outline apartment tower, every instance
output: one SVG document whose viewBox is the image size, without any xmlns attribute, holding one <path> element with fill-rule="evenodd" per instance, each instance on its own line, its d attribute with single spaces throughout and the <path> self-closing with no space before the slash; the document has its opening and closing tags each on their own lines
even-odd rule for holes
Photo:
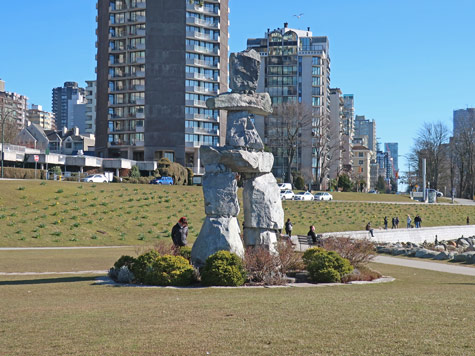
<svg viewBox="0 0 475 356">
<path fill-rule="evenodd" d="M 86 118 L 85 114 L 86 106 L 86 100 L 84 88 L 79 87 L 77 82 L 65 82 L 63 86 L 52 89 L 52 110 L 55 116 L 56 124 L 56 128 L 61 131 L 64 127 L 69 128 L 75 126 L 79 127 L 83 132 Z"/>
<path fill-rule="evenodd" d="M 223 112 L 207 109 L 206 102 L 208 98 L 228 90 L 228 0 L 98 0 L 97 55 L 97 91 L 96 152 L 103 157 L 119 157 L 137 160 L 156 160 L 164 157 L 192 168 L 196 174 L 201 173 L 199 151 L 201 145 L 224 145 L 225 131 Z"/>
<path fill-rule="evenodd" d="M 328 175 L 329 163 L 327 159 L 328 144 L 327 140 L 330 120 L 330 63 L 328 38 L 324 36 L 314 36 L 309 28 L 305 30 L 290 29 L 286 22 L 283 27 L 272 30 L 268 29 L 263 38 L 248 39 L 246 46 L 259 52 L 262 58 L 261 71 L 258 87 L 258 92 L 268 92 L 272 99 L 273 104 L 287 103 L 292 102 L 305 104 L 311 113 L 311 122 L 303 127 L 299 136 L 298 149 L 293 168 L 301 173 L 306 183 L 311 184 L 316 183 L 320 185 Z M 263 125 L 257 122 L 255 127 L 264 127 L 264 139 L 276 157 L 273 172 L 276 177 L 283 178 L 287 175 L 285 162 L 286 150 L 278 146 L 278 142 L 269 140 L 269 134 L 273 127 L 268 122 Z"/>
</svg>

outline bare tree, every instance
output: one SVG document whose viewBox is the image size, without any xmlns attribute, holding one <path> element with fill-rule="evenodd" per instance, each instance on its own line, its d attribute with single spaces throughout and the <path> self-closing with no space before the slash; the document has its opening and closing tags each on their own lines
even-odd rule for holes
<svg viewBox="0 0 475 356">
<path fill-rule="evenodd" d="M 301 138 L 303 130 L 310 128 L 312 123 L 312 114 L 310 109 L 306 104 L 295 102 L 285 103 L 274 105 L 274 110 L 272 115 L 267 118 L 266 125 L 266 136 L 268 139 L 267 143 L 269 147 L 277 157 L 283 157 L 285 164 L 285 180 L 292 183 L 292 170 L 299 169 L 295 161 L 302 144 Z"/>
<path fill-rule="evenodd" d="M 448 148 L 449 130 L 446 125 L 441 122 L 437 122 L 435 123 L 425 123 L 418 133 L 418 135 L 415 139 L 411 154 L 409 156 L 409 161 L 416 169 L 417 174 L 420 180 L 422 180 L 422 159 L 425 158 L 427 163 L 427 179 L 433 189 L 437 189 L 442 174 L 448 174 L 443 168 L 447 162 L 448 158 Z"/>
</svg>

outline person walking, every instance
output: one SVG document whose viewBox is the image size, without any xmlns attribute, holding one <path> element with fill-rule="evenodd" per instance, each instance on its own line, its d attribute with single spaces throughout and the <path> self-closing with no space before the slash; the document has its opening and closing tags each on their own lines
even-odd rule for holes
<svg viewBox="0 0 475 356">
<path fill-rule="evenodd" d="M 315 226 L 313 225 L 309 227 L 311 228 L 310 229 L 307 235 L 309 237 L 311 237 L 313 245 L 314 243 L 315 245 L 317 241 L 317 237 L 315 231 Z"/>
<path fill-rule="evenodd" d="M 293 227 L 292 222 L 291 223 L 290 218 L 288 218 L 287 222 L 285 224 L 285 231 L 286 233 L 289 237 L 290 239 L 292 231 Z"/>
<path fill-rule="evenodd" d="M 415 226 L 416 228 L 420 228 L 421 226 L 421 224 L 422 220 L 419 215 L 416 215 L 415 219 L 414 217 Z"/>
<path fill-rule="evenodd" d="M 370 233 L 373 238 L 374 236 L 373 232 L 374 230 L 373 228 L 372 230 L 371 223 L 372 222 L 368 222 L 368 224 L 366 226 L 366 230 L 370 232 L 368 233 Z"/>
<path fill-rule="evenodd" d="M 392 229 L 395 229 L 396 225 L 395 221 L 395 217 L 392 217 Z"/>
<path fill-rule="evenodd" d="M 399 218 L 397 217 L 395 218 L 396 230 L 398 228 L 399 220 Z"/>
<path fill-rule="evenodd" d="M 412 220 L 409 214 L 407 216 L 407 228 L 411 228 L 411 224 Z"/>
<path fill-rule="evenodd" d="M 172 229 L 172 234 L 171 232 L 173 242 L 175 247 L 187 246 L 188 225 L 186 217 L 181 217 L 177 223 Z"/>
<path fill-rule="evenodd" d="M 467 216 L 466 221 L 467 225 L 470 225 L 470 220 L 469 216 Z"/>
<path fill-rule="evenodd" d="M 384 229 L 387 230 L 388 228 L 388 220 L 386 215 L 384 218 Z"/>
</svg>

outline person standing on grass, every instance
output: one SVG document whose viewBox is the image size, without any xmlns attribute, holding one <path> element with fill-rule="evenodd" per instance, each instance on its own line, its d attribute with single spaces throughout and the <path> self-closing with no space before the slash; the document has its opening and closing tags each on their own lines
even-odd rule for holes
<svg viewBox="0 0 475 356">
<path fill-rule="evenodd" d="M 171 232 L 173 242 L 175 247 L 187 246 L 188 225 L 186 217 L 182 217 L 172 229 L 172 234 Z"/>
<path fill-rule="evenodd" d="M 392 229 L 395 229 L 396 225 L 395 218 L 394 216 L 392 219 Z"/>
<path fill-rule="evenodd" d="M 412 220 L 409 214 L 407 216 L 407 228 L 411 228 L 411 224 Z"/>
<path fill-rule="evenodd" d="M 369 223 L 366 226 L 366 230 L 370 233 L 373 238 L 374 236 L 373 232 L 374 230 L 371 226 L 371 222 L 367 222 Z"/>
<path fill-rule="evenodd" d="M 290 239 L 292 231 L 293 227 L 292 222 L 291 223 L 290 218 L 288 218 L 287 222 L 285 224 L 285 229 L 286 233 L 289 237 Z"/>
<path fill-rule="evenodd" d="M 388 228 L 388 220 L 386 215 L 384 218 L 384 229 L 387 230 Z"/>
<path fill-rule="evenodd" d="M 398 228 L 399 220 L 399 218 L 397 217 L 395 218 L 396 230 Z"/>
<path fill-rule="evenodd" d="M 317 241 L 317 237 L 315 231 L 315 226 L 313 225 L 309 227 L 311 228 L 310 229 L 307 235 L 309 237 L 311 237 L 313 245 L 314 243 L 315 245 Z"/>
</svg>

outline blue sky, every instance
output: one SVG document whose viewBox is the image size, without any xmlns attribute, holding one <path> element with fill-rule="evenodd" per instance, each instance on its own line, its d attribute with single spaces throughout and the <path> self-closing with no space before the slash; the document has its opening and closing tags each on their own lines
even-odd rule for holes
<svg viewBox="0 0 475 356">
<path fill-rule="evenodd" d="M 329 36 L 332 75 L 331 85 L 355 96 L 356 113 L 376 120 L 379 142 L 400 142 L 400 154 L 407 154 L 415 135 L 424 122 L 443 121 L 452 129 L 452 110 L 475 106 L 475 27 L 473 23 L 475 0 L 340 0 L 336 1 L 304 0 L 230 0 L 230 50 L 235 51 L 245 50 L 247 37 L 262 37 L 267 28 L 282 27 L 284 22 L 289 22 L 289 27 L 305 29 L 309 26 L 315 35 Z M 7 89 L 29 96 L 31 103 L 43 105 L 46 109 L 51 110 L 51 88 L 60 86 L 66 81 L 76 81 L 85 86 L 84 80 L 95 79 L 95 0 L 45 0 L 2 1 L 0 13 L 2 24 L 2 43 L 0 49 L 0 78 L 6 81 Z M 400 169 L 407 170 L 402 159 Z M 304 13 L 300 19 L 292 15 Z"/>
</svg>

